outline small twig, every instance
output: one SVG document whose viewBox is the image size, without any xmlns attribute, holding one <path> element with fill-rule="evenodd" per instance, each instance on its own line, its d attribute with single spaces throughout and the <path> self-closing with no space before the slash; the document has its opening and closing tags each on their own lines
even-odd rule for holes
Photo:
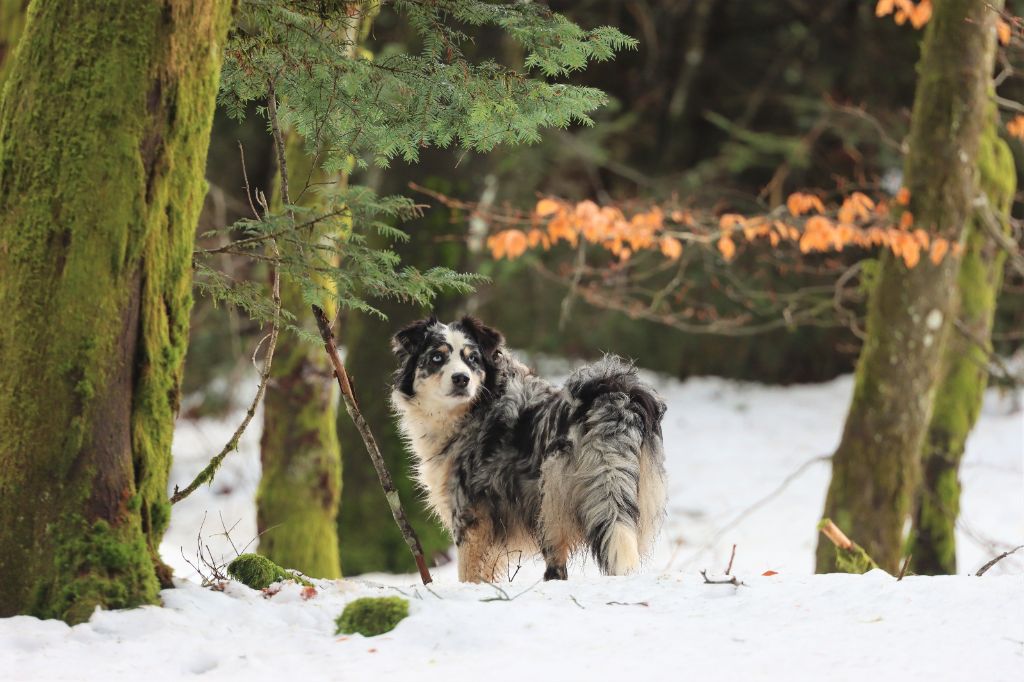
<svg viewBox="0 0 1024 682">
<path fill-rule="evenodd" d="M 247 200 L 250 207 L 256 220 L 261 220 L 261 216 L 253 203 L 252 193 L 247 173 L 244 151 L 244 147 L 239 139 L 238 143 L 240 154 L 241 164 Z"/>
<path fill-rule="evenodd" d="M 231 545 L 232 549 L 235 553 L 236 557 L 240 554 L 230 534 L 238 525 L 242 521 L 240 519 L 229 529 L 227 528 L 221 510 L 218 513 L 221 523 L 223 532 L 217 535 L 223 535 Z"/>
<path fill-rule="evenodd" d="M 543 581 L 539 580 L 538 581 L 513 596 L 509 596 L 507 592 L 495 583 L 484 583 L 491 587 L 499 593 L 497 596 L 486 598 L 479 600 L 482 602 L 507 601 L 511 602 L 524 594 L 531 591 Z"/>
<path fill-rule="evenodd" d="M 830 519 L 826 517 L 821 520 L 817 527 L 833 544 L 836 549 L 835 559 L 837 568 L 842 572 L 860 574 L 879 568 L 878 564 L 872 558 L 862 547 L 853 541 Z"/>
<path fill-rule="evenodd" d="M 306 228 L 310 228 L 323 221 L 348 213 L 349 208 L 341 208 L 315 217 L 301 223 L 293 223 L 286 227 L 276 231 L 236 240 L 215 248 L 198 248 L 194 250 L 194 255 L 209 255 L 225 253 L 239 255 L 251 255 L 246 253 L 237 253 L 238 247 L 247 246 L 279 237 L 291 232 L 298 232 Z"/>
<path fill-rule="evenodd" d="M 849 550 L 855 545 L 852 541 L 836 524 L 827 518 L 820 528 L 821 532 L 836 546 L 845 550 Z"/>
<path fill-rule="evenodd" d="M 731 575 L 731 571 L 736 553 L 736 549 L 737 545 L 733 543 L 730 558 L 726 569 L 724 574 L 728 576 Z"/>
<path fill-rule="evenodd" d="M 440 595 L 438 594 L 432 589 L 427 585 L 425 584 L 424 586 L 427 591 L 437 598 L 437 599 L 441 600 L 445 599 Z"/>
<path fill-rule="evenodd" d="M 645 601 L 633 602 L 628 602 L 610 601 L 605 603 L 606 605 L 629 606 L 638 606 L 649 607 L 649 602 Z"/>
<path fill-rule="evenodd" d="M 1000 561 L 1020 550 L 1024 547 L 1024 545 L 1020 545 L 999 555 L 988 562 L 977 571 L 975 575 L 979 577 L 983 575 L 991 568 Z"/>
<path fill-rule="evenodd" d="M 704 584 L 710 584 L 714 585 L 723 584 L 730 584 L 736 587 L 747 585 L 735 576 L 731 576 L 727 579 L 713 580 L 708 578 L 706 570 L 701 570 L 700 572 L 704 580 Z"/>
<path fill-rule="evenodd" d="M 286 158 L 286 149 L 277 111 L 275 83 L 273 78 L 268 81 L 267 99 L 268 111 L 273 139 L 279 167 L 279 174 L 281 185 L 281 197 L 284 204 L 290 206 L 290 196 Z M 290 208 L 288 213 L 292 215 Z"/>
<path fill-rule="evenodd" d="M 313 304 L 312 308 L 326 351 L 333 366 L 347 412 L 357 428 L 370 456 L 394 518 L 413 556 L 424 584 L 430 583 L 432 579 L 426 564 L 421 544 L 403 509 L 398 492 L 376 441 L 358 406 L 349 377 L 339 355 L 330 323 L 322 308 Z"/>
<path fill-rule="evenodd" d="M 912 554 L 908 554 L 905 558 L 902 564 L 897 577 L 897 581 L 902 581 L 906 574 L 912 558 Z"/>
<path fill-rule="evenodd" d="M 572 595 L 569 595 L 572 602 L 582 610 L 586 610 L 584 606 Z"/>
<path fill-rule="evenodd" d="M 280 292 L 280 278 L 279 269 L 275 266 L 272 273 L 272 296 L 274 304 L 274 314 L 269 335 L 269 343 L 256 394 L 251 402 L 244 418 L 228 441 L 221 450 L 196 476 L 184 490 L 179 490 L 177 484 L 169 501 L 173 505 L 186 498 L 203 484 L 211 482 L 227 454 L 237 449 L 241 437 L 252 420 L 263 397 L 269 380 L 280 327 L 282 304 Z M 271 244 L 275 258 L 280 258 L 276 243 L 272 239 Z"/>
<path fill-rule="evenodd" d="M 481 601 L 485 602 L 494 601 L 511 601 L 511 599 L 506 591 L 502 588 L 496 584 L 492 583 L 485 583 L 498 592 L 498 596 L 482 599 Z"/>
<path fill-rule="evenodd" d="M 567 325 L 571 312 L 572 305 L 577 296 L 580 284 L 586 264 L 586 240 L 581 239 L 578 246 L 576 262 L 573 275 L 567 292 L 561 303 L 558 324 L 558 330 L 563 331 Z"/>
<path fill-rule="evenodd" d="M 982 194 L 974 201 L 982 218 L 982 222 L 993 241 L 1006 253 L 1008 261 L 1019 274 L 1024 275 L 1024 256 L 1018 246 L 1010 236 L 1006 234 L 1003 225 L 988 200 L 986 195 Z"/>
</svg>

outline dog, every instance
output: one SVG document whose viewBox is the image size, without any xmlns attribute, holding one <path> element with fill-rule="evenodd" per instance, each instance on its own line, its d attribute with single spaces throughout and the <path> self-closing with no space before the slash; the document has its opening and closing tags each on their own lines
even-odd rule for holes
<svg viewBox="0 0 1024 682">
<path fill-rule="evenodd" d="M 665 514 L 666 490 L 661 422 L 667 406 L 653 389 L 641 382 L 634 366 L 612 355 L 573 372 L 562 388 L 538 377 L 506 350 L 502 334 L 470 316 L 445 325 L 433 317 L 410 324 L 394 335 L 391 346 L 400 364 L 393 378 L 392 403 L 413 456 L 416 477 L 433 512 L 453 536 L 457 548 L 459 581 L 492 583 L 508 569 L 510 552 L 541 553 L 545 562 L 544 580 L 567 579 L 567 561 L 574 551 L 588 548 L 604 575 L 624 575 L 635 571 L 651 548 Z"/>
</svg>

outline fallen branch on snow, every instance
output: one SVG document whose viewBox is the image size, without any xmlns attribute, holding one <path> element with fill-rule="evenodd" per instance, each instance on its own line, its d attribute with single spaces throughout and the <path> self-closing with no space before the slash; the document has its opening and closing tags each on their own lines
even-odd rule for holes
<svg viewBox="0 0 1024 682">
<path fill-rule="evenodd" d="M 735 576 L 731 576 L 726 579 L 713 580 L 708 577 L 706 570 L 701 570 L 700 572 L 704 580 L 704 584 L 718 585 L 721 584 L 730 584 L 736 587 L 747 585 Z"/>
</svg>

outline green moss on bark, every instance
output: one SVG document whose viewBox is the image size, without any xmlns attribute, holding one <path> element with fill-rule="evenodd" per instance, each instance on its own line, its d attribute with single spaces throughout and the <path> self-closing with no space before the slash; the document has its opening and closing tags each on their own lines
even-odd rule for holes
<svg viewBox="0 0 1024 682">
<path fill-rule="evenodd" d="M 957 282 L 959 298 L 956 310 L 962 331 L 951 336 L 943 361 L 942 378 L 936 394 L 934 410 L 922 452 L 923 475 L 908 552 L 913 555 L 914 571 L 919 574 L 952 574 L 956 572 L 955 524 L 959 511 L 960 488 L 958 473 L 967 438 L 978 418 L 987 382 L 987 353 L 991 351 L 990 339 L 997 297 L 1001 284 L 1005 253 L 989 236 L 981 215 L 976 213 L 970 220 L 961 270 Z M 986 196 L 994 217 L 1004 230 L 1009 230 L 1010 209 L 1017 183 L 1013 159 L 1008 145 L 998 137 L 998 116 L 992 106 L 978 154 L 979 185 Z"/>
<path fill-rule="evenodd" d="M 867 336 L 857 367 L 855 390 L 841 442 L 833 458 L 833 472 L 823 516 L 831 517 L 887 571 L 896 572 L 903 544 L 903 527 L 912 510 L 920 473 L 920 454 L 931 417 L 951 320 L 955 310 L 960 259 L 949 257 L 936 266 L 925 260 L 909 269 L 889 252 L 883 254 L 868 306 Z M 937 4 L 923 42 L 905 173 L 915 225 L 957 243 L 962 243 L 978 189 L 976 166 L 984 156 L 983 134 L 990 123 L 990 81 L 995 49 L 994 14 L 985 0 L 950 0 Z M 819 540 L 816 569 L 821 573 L 839 569 L 830 543 Z"/>
<path fill-rule="evenodd" d="M 409 615 L 409 604 L 407 600 L 399 597 L 383 597 L 379 598 L 363 598 L 357 599 L 347 605 L 340 616 L 336 620 L 336 634 L 361 634 L 368 637 L 379 635 L 391 631 L 405 618 Z"/>
<path fill-rule="evenodd" d="M 117 2 L 32 2 L 0 106 L 0 300 L 0 384 L 6 388 L 0 398 L 0 615 L 31 613 L 74 621 L 85 619 L 95 606 L 118 607 L 155 602 L 170 573 L 156 553 L 168 519 L 166 492 L 172 430 L 187 335 L 193 235 L 205 190 L 203 172 L 220 68 L 220 52 L 230 17 L 230 2 L 221 0 L 198 3 L 125 0 Z"/>
<path fill-rule="evenodd" d="M 13 62 L 13 54 L 23 30 L 27 12 L 28 0 L 0 0 L 0 97 L 2 97 L 4 83 Z"/>
</svg>

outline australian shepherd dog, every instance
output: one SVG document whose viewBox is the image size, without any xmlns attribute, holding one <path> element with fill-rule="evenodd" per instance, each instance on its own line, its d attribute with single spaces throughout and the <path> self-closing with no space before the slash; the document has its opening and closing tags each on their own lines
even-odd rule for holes
<svg viewBox="0 0 1024 682">
<path fill-rule="evenodd" d="M 469 316 L 445 325 L 434 318 L 417 321 L 395 334 L 392 345 L 400 365 L 394 376 L 392 400 L 414 458 L 417 477 L 432 509 L 453 536 L 457 547 L 460 581 L 494 581 L 507 569 L 509 552 L 541 553 L 546 564 L 545 579 L 567 579 L 567 558 L 578 549 L 589 549 L 604 575 L 622 575 L 635 571 L 650 548 L 665 513 L 665 478 L 661 423 L 666 406 L 652 388 L 641 382 L 633 366 L 611 355 L 575 371 L 561 388 L 540 378 L 507 351 L 501 334 Z"/>
</svg>

